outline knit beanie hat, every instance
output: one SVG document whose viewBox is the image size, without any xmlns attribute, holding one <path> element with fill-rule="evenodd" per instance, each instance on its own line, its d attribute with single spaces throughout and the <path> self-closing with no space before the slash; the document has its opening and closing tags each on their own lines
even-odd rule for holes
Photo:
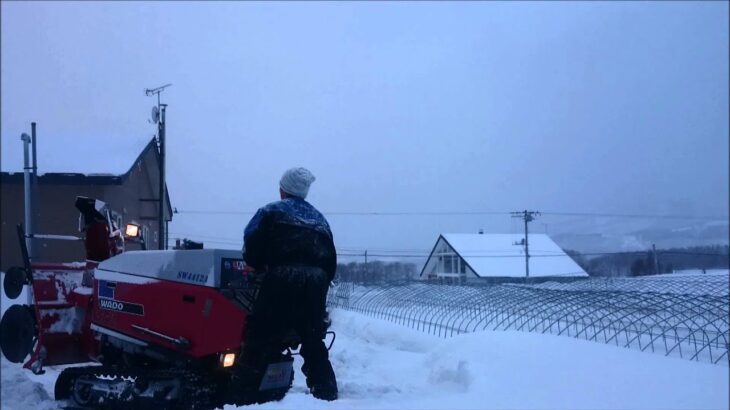
<svg viewBox="0 0 730 410">
<path fill-rule="evenodd" d="M 316 179 L 310 171 L 302 167 L 297 167 L 286 170 L 280 180 L 280 188 L 285 192 L 291 195 L 304 199 L 307 195 L 311 184 Z"/>
</svg>

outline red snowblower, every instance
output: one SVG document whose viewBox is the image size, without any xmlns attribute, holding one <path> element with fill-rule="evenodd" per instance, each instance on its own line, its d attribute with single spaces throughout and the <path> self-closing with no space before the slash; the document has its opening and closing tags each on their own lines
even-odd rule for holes
<svg viewBox="0 0 730 410">
<path fill-rule="evenodd" d="M 0 325 L 0 348 L 7 359 L 40 375 L 44 366 L 88 363 L 82 366 L 64 368 L 55 384 L 55 399 L 66 401 L 71 408 L 97 409 L 212 409 L 227 404 L 227 392 L 237 391 L 236 404 L 262 403 L 283 398 L 291 386 L 293 378 L 292 356 L 300 341 L 292 332 L 271 351 L 281 352 L 265 359 L 265 368 L 252 370 L 251 377 L 232 377 L 234 370 L 244 368 L 240 356 L 246 341 L 246 325 L 261 282 L 246 267 L 239 251 L 211 249 L 123 252 L 124 236 L 115 224 L 106 205 L 92 198 L 78 197 L 75 204 L 85 222 L 85 246 L 88 260 L 84 263 L 30 263 L 25 238 L 76 239 L 82 238 L 26 234 L 20 225 L 17 229 L 25 266 L 8 269 L 4 282 L 4 292 L 12 299 L 17 298 L 27 284 L 29 303 L 12 305 L 3 316 Z"/>
</svg>

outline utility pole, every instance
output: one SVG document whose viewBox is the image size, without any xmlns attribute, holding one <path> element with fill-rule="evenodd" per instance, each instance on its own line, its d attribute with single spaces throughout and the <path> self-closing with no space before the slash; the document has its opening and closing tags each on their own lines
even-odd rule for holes
<svg viewBox="0 0 730 410">
<path fill-rule="evenodd" d="M 525 279 L 529 278 L 529 253 L 528 230 L 528 223 L 534 220 L 534 216 L 540 215 L 540 212 L 536 211 L 529 211 L 526 210 L 522 211 L 512 212 L 511 214 L 513 218 L 520 218 L 524 220 L 524 228 L 525 236 L 522 242 L 515 243 L 515 245 L 523 245 L 525 250 L 525 270 L 526 274 Z"/>
<path fill-rule="evenodd" d="M 173 84 L 168 84 L 152 89 L 145 89 L 145 96 L 157 95 L 157 106 L 153 107 L 152 114 L 152 119 L 158 126 L 158 143 L 160 159 L 159 170 L 159 174 L 158 213 L 158 249 L 162 250 L 167 249 L 167 234 L 166 223 L 164 215 L 165 203 L 165 143 L 166 121 L 165 115 L 167 104 L 161 104 L 160 99 L 160 93 Z"/>
<path fill-rule="evenodd" d="M 655 275 L 659 274 L 658 269 L 658 258 L 655 244 L 652 244 L 653 265 L 654 275 Z"/>
</svg>

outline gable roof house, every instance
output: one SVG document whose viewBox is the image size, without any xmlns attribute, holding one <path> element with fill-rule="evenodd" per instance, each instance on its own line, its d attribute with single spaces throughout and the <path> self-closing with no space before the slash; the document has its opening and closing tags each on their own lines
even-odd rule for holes
<svg viewBox="0 0 730 410">
<path fill-rule="evenodd" d="M 157 249 L 159 243 L 158 220 L 159 172 L 160 156 L 155 139 L 152 138 L 125 172 L 115 174 L 107 173 L 71 173 L 57 172 L 38 174 L 37 181 L 33 232 L 48 234 L 82 236 L 79 231 L 79 212 L 74 205 L 77 196 L 85 196 L 101 200 L 107 203 L 115 220 L 120 228 L 130 221 L 140 225 L 149 249 Z M 1 172 L 0 177 L 0 215 L 2 231 L 0 247 L 0 270 L 5 271 L 12 266 L 22 266 L 22 258 L 16 230 L 17 225 L 24 222 L 24 176 L 22 172 Z M 85 261 L 84 245 L 74 241 L 34 239 L 34 254 L 37 261 L 58 262 Z M 172 209 L 168 192 L 165 186 L 164 221 L 172 221 Z M 127 249 L 139 249 L 139 245 L 126 242 Z M 80 162 L 74 161 L 68 168 L 78 167 Z"/>
<path fill-rule="evenodd" d="M 523 243 L 524 235 L 520 234 L 441 234 L 437 240 L 421 272 L 419 279 L 426 280 L 437 280 L 449 283 L 481 283 L 522 282 L 526 280 L 525 252 Z M 529 234 L 529 282 L 538 282 L 552 280 L 562 281 L 588 277 L 588 274 L 546 234 Z"/>
</svg>

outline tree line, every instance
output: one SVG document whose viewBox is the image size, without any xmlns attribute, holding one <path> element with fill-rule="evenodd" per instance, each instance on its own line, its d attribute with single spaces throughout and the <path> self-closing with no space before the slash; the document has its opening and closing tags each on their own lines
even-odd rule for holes
<svg viewBox="0 0 730 410">
<path fill-rule="evenodd" d="M 714 245 L 710 246 L 700 246 L 651 250 L 639 252 L 612 253 L 593 257 L 587 256 L 572 250 L 566 251 L 575 261 L 582 268 L 591 276 L 638 276 L 669 273 L 680 270 L 693 269 L 728 269 L 730 265 L 730 247 L 726 245 Z"/>
<path fill-rule="evenodd" d="M 368 263 L 358 262 L 351 262 L 346 264 L 338 263 L 335 281 L 342 281 L 364 283 L 372 283 L 388 281 L 399 281 L 415 279 L 418 275 L 417 267 L 414 263 L 400 262 L 386 262 L 377 260 Z"/>
</svg>

